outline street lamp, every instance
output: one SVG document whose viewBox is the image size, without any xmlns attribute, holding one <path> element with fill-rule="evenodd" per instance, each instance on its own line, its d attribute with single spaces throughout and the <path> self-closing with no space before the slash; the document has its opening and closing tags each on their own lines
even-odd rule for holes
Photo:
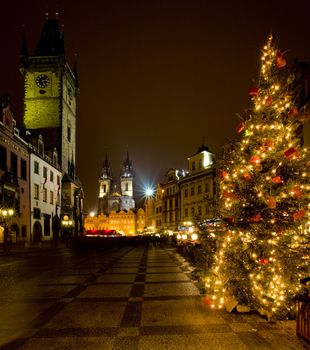
<svg viewBox="0 0 310 350">
<path fill-rule="evenodd" d="M 14 210 L 12 209 L 0 209 L 0 224 L 2 224 L 3 230 L 3 238 L 4 248 L 4 252 L 10 252 L 10 243 L 9 230 L 7 226 L 7 223 L 14 214 Z"/>
<path fill-rule="evenodd" d="M 63 232 L 63 239 L 65 240 L 66 244 L 67 246 L 68 244 L 69 238 L 71 238 L 71 232 L 73 224 L 73 223 L 72 219 L 71 221 L 68 215 L 64 215 L 63 218 L 62 222 Z"/>
</svg>

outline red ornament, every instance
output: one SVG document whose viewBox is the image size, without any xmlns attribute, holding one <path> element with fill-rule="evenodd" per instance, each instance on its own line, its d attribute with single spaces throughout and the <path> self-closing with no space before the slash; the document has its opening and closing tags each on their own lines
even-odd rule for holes
<svg viewBox="0 0 310 350">
<path fill-rule="evenodd" d="M 292 117 L 298 114 L 298 109 L 295 107 L 291 109 L 288 114 L 289 117 Z"/>
<path fill-rule="evenodd" d="M 227 179 L 229 177 L 229 173 L 223 170 L 223 171 L 220 172 L 220 175 L 222 179 Z"/>
<path fill-rule="evenodd" d="M 268 149 L 273 146 L 273 141 L 269 140 L 267 140 L 264 144 L 264 148 L 267 149 Z"/>
<path fill-rule="evenodd" d="M 211 307 L 211 306 L 213 303 L 212 299 L 210 297 L 206 296 L 203 298 L 203 304 L 207 306 L 207 307 Z"/>
<path fill-rule="evenodd" d="M 284 55 L 279 51 L 277 51 L 276 56 L 276 67 L 278 68 L 282 68 L 286 66 L 286 61 Z"/>
<path fill-rule="evenodd" d="M 224 190 L 223 193 L 223 197 L 227 199 L 234 197 L 233 196 L 233 194 L 231 192 L 227 191 Z"/>
<path fill-rule="evenodd" d="M 258 222 L 262 220 L 261 215 L 260 213 L 259 213 L 254 216 L 255 217 L 250 218 L 250 222 L 254 222 L 254 223 Z"/>
<path fill-rule="evenodd" d="M 292 158 L 290 157 L 296 153 L 296 149 L 294 147 L 290 147 L 289 149 L 284 152 L 284 154 L 287 159 Z"/>
<path fill-rule="evenodd" d="M 243 122 L 241 123 L 236 127 L 236 131 L 239 133 L 243 131 L 245 129 L 245 125 Z"/>
<path fill-rule="evenodd" d="M 247 172 L 247 173 L 244 174 L 244 179 L 247 181 L 253 180 L 252 179 L 251 175 Z"/>
<path fill-rule="evenodd" d="M 254 87 L 250 88 L 248 92 L 251 97 L 255 97 L 258 96 L 259 91 L 259 87 Z"/>
<path fill-rule="evenodd" d="M 300 186 L 294 186 L 293 191 L 293 192 L 297 198 L 300 198 L 301 194 L 302 194 Z"/>
<path fill-rule="evenodd" d="M 278 184 L 283 182 L 282 178 L 280 177 L 282 176 L 275 176 L 277 177 L 273 177 L 272 180 L 273 183 L 277 183 Z"/>
<path fill-rule="evenodd" d="M 259 264 L 264 265 L 266 265 L 270 262 L 266 259 L 264 258 L 260 258 L 262 259 L 259 259 Z"/>
<path fill-rule="evenodd" d="M 260 164 L 261 160 L 258 156 L 252 156 L 250 159 L 250 163 L 255 164 Z"/>
<path fill-rule="evenodd" d="M 272 104 L 273 100 L 271 96 L 269 96 L 265 101 L 264 103 L 265 107 L 268 107 Z"/>
<path fill-rule="evenodd" d="M 276 208 L 276 201 L 274 197 L 272 196 L 270 196 L 267 201 L 267 203 L 268 207 L 272 209 Z"/>
<path fill-rule="evenodd" d="M 301 219 L 305 214 L 305 210 L 300 210 L 294 213 L 293 214 L 293 218 L 295 221 Z"/>
</svg>

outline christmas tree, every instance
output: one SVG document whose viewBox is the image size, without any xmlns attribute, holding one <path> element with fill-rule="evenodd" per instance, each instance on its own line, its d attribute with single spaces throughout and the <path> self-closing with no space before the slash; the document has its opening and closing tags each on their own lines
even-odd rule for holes
<svg viewBox="0 0 310 350">
<path fill-rule="evenodd" d="M 285 56 L 274 47 L 271 35 L 262 51 L 260 76 L 258 85 L 248 90 L 253 102 L 253 107 L 246 113 L 236 130 L 240 137 L 223 157 L 220 173 L 220 207 L 223 217 L 227 223 L 227 232 L 220 243 L 210 277 L 206 278 L 206 286 L 212 307 L 245 305 L 270 318 L 283 318 L 294 313 L 295 305 L 294 299 L 301 289 L 300 279 L 309 275 L 309 151 L 302 146 L 298 132 L 302 119 L 295 103 L 296 97 L 292 88 L 294 77 L 287 68 Z"/>
</svg>

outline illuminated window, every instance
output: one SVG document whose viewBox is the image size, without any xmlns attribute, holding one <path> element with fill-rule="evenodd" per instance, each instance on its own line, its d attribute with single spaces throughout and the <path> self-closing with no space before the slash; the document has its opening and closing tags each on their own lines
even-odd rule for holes
<svg viewBox="0 0 310 350">
<path fill-rule="evenodd" d="M 34 184 L 34 199 L 37 199 L 38 201 L 39 197 L 39 185 L 38 184 Z"/>
</svg>

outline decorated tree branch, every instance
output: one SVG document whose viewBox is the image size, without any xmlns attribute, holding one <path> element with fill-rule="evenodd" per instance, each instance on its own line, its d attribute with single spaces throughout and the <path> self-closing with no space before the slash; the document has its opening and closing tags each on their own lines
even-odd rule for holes
<svg viewBox="0 0 310 350">
<path fill-rule="evenodd" d="M 309 171 L 310 165 L 309 150 L 303 147 L 297 133 L 301 121 L 292 86 L 294 78 L 287 67 L 284 54 L 274 47 L 271 35 L 262 51 L 260 75 L 258 84 L 248 91 L 254 105 L 243 117 L 236 130 L 240 137 L 223 157 L 220 174 L 221 213 L 227 224 L 227 231 L 216 254 L 211 276 L 206 279 L 206 286 L 212 308 L 233 307 L 237 305 L 244 305 L 270 318 L 283 318 L 294 313 L 295 305 L 294 299 L 301 289 L 300 279 L 309 275 Z"/>
</svg>

